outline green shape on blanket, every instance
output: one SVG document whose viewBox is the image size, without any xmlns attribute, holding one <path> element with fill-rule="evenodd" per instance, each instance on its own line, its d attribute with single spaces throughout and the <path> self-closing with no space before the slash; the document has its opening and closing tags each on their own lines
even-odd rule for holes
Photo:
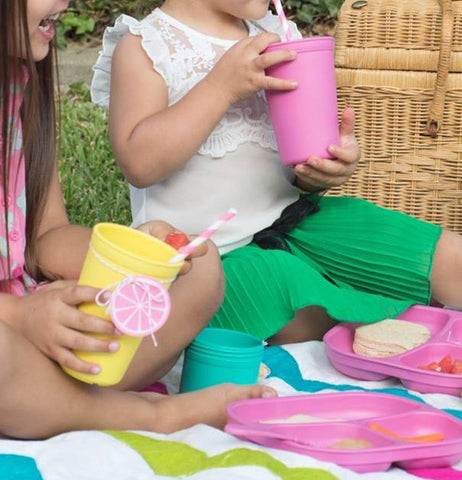
<svg viewBox="0 0 462 480">
<path fill-rule="evenodd" d="M 210 456 L 196 448 L 181 442 L 156 439 L 135 433 L 122 431 L 110 431 L 109 434 L 122 441 L 139 453 L 150 466 L 156 474 L 175 477 L 182 477 L 186 475 L 191 475 L 206 469 L 253 465 L 264 467 L 284 480 L 339 480 L 333 474 L 323 469 L 299 467 L 293 468 L 287 466 L 267 453 L 259 450 L 244 447 L 227 450 L 217 455 Z"/>
</svg>

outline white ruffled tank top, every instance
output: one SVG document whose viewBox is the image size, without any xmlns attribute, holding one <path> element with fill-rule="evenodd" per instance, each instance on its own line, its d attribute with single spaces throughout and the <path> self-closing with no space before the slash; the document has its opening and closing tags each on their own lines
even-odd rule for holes
<svg viewBox="0 0 462 480">
<path fill-rule="evenodd" d="M 265 95 L 262 91 L 232 106 L 201 146 L 198 152 L 179 170 L 168 178 L 148 187 L 139 189 L 130 185 L 131 205 L 134 227 L 149 220 L 161 219 L 188 233 L 199 233 L 218 218 L 220 214 L 231 207 L 237 209 L 238 215 L 214 234 L 213 239 L 222 253 L 249 243 L 255 233 L 271 224 L 280 214 L 283 209 L 298 198 L 298 191 L 292 184 L 294 177 L 292 169 L 280 163 L 274 134 L 268 112 Z M 159 9 L 155 10 L 141 21 L 125 15 L 118 18 L 114 26 L 106 29 L 103 39 L 103 48 L 95 65 L 91 91 L 93 102 L 105 107 L 109 106 L 112 53 L 120 38 L 127 32 L 141 37 L 143 49 L 153 63 L 154 70 L 163 77 L 168 89 L 169 105 L 176 103 L 207 75 L 225 52 L 237 42 L 208 36 L 191 28 Z M 246 22 L 251 36 L 267 31 L 275 32 L 282 36 L 282 31 L 277 17 L 269 13 L 258 22 Z M 294 37 L 301 37 L 295 26 L 290 21 Z"/>
</svg>

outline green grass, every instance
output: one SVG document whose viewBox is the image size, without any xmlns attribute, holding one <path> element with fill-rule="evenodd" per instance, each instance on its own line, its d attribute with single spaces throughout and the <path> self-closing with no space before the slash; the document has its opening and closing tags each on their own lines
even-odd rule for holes
<svg viewBox="0 0 462 480">
<path fill-rule="evenodd" d="M 129 201 L 128 184 L 123 178 L 118 167 L 115 162 L 108 137 L 107 124 L 107 111 L 91 103 L 88 87 L 81 84 L 75 84 L 62 96 L 61 117 L 60 156 L 59 172 L 63 191 L 70 220 L 73 223 L 91 226 L 98 222 L 107 221 L 123 224 L 129 224 L 131 220 Z"/>
</svg>

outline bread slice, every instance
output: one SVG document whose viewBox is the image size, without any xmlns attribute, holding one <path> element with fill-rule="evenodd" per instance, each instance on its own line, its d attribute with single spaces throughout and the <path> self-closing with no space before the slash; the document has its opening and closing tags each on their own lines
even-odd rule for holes
<svg viewBox="0 0 462 480">
<path fill-rule="evenodd" d="M 391 319 L 386 319 L 375 323 L 359 326 L 355 331 L 355 335 L 353 345 L 353 351 L 359 355 L 374 357 L 384 357 L 396 355 L 412 349 L 424 343 L 430 338 L 431 334 L 430 330 L 425 326 L 417 323 L 403 320 Z"/>
</svg>

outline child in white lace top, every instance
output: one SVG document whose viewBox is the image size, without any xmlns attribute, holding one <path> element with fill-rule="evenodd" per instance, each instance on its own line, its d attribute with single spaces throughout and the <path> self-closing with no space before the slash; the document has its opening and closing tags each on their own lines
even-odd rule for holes
<svg viewBox="0 0 462 480">
<path fill-rule="evenodd" d="M 130 183 L 133 219 L 135 226 L 152 218 L 163 218 L 187 232 L 199 232 L 229 206 L 238 209 L 238 216 L 213 237 L 221 252 L 227 283 L 226 297 L 210 325 L 240 329 L 275 342 L 319 338 L 334 320 L 372 321 L 396 315 L 413 303 L 428 303 L 431 296 L 430 282 L 435 250 L 441 234 L 439 227 L 381 208 L 359 199 L 319 196 L 314 194 L 345 182 L 355 169 L 360 153 L 354 135 L 354 114 L 350 108 L 343 113 L 340 145 L 328 147 L 336 159 L 308 158 L 306 163 L 292 168 L 281 166 L 263 89 L 293 89 L 297 82 L 267 77 L 264 71 L 271 64 L 293 60 L 295 53 L 287 49 L 269 54 L 262 53 L 269 44 L 280 39 L 281 28 L 276 16 L 268 12 L 268 0 L 167 0 L 140 22 L 124 15 L 105 33 L 103 50 L 95 67 L 92 94 L 95 102 L 110 107 L 110 133 L 118 163 Z M 449 293 L 438 286 L 438 249 L 432 276 L 439 301 L 461 304 L 459 292 Z M 462 267 L 456 272 L 449 261 L 441 264 L 462 287 Z M 292 23 L 293 36 L 301 36 Z M 413 240 L 412 245 L 406 243 L 411 231 Z M 443 257 L 455 253 L 445 249 Z"/>
</svg>

